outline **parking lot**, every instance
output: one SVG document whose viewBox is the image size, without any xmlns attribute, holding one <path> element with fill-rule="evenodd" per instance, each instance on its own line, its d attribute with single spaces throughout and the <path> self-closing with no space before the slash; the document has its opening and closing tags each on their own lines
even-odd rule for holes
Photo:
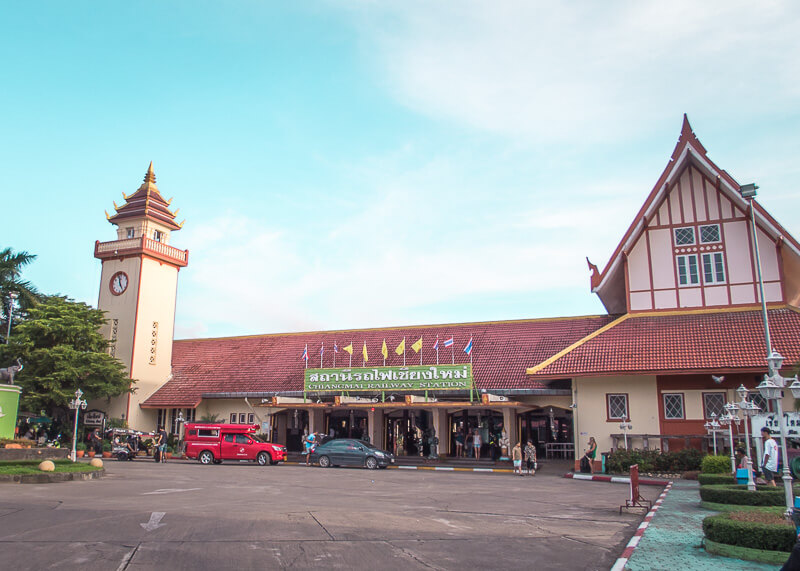
<svg viewBox="0 0 800 571">
<path fill-rule="evenodd" d="M 553 471 L 530 478 L 503 474 L 399 470 L 327 469 L 289 465 L 265 467 L 239 463 L 208 466 L 182 461 L 158 465 L 150 461 L 123 462 L 107 461 L 107 476 L 101 480 L 42 485 L 0 484 L 0 559 L 6 569 L 50 568 L 138 569 L 311 568 L 455 569 L 465 567 L 501 569 L 609 569 L 641 521 L 642 513 L 617 514 L 629 490 L 626 485 L 567 480 Z M 642 491 L 650 500 L 658 496 L 659 488 L 643 486 Z"/>
</svg>

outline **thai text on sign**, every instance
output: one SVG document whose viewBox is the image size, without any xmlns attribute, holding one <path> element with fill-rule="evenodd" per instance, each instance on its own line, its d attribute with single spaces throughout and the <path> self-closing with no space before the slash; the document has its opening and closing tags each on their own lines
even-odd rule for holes
<svg viewBox="0 0 800 571">
<path fill-rule="evenodd" d="M 438 390 L 471 390 L 473 386 L 472 364 L 390 367 L 327 369 L 305 369 L 304 390 L 308 392 L 330 391 L 337 392 L 345 391 L 354 392 Z"/>
</svg>

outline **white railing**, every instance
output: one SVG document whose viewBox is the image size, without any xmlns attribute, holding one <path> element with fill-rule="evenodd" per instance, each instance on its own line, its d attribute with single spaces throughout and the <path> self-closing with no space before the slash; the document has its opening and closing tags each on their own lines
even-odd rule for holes
<svg viewBox="0 0 800 571">
<path fill-rule="evenodd" d="M 168 258 L 186 263 L 188 252 L 146 237 L 140 237 L 107 242 L 97 243 L 95 250 L 96 254 L 105 254 L 121 252 L 127 252 L 131 250 L 143 250 L 152 252 Z"/>
</svg>

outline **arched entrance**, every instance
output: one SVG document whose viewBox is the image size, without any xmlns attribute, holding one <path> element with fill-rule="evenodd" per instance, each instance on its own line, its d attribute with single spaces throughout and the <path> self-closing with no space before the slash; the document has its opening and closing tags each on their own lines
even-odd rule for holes
<svg viewBox="0 0 800 571">
<path fill-rule="evenodd" d="M 327 414 L 325 423 L 327 436 L 335 438 L 351 438 L 363 440 L 368 440 L 369 436 L 368 425 L 368 414 L 366 410 L 360 409 L 344 409 L 340 410 L 333 410 Z"/>
<path fill-rule="evenodd" d="M 548 449 L 557 450 L 559 455 L 566 457 L 572 457 L 563 454 L 569 445 L 574 443 L 572 411 L 556 407 L 546 406 L 517 415 L 518 423 L 518 433 L 523 444 L 530 439 L 537 449 L 537 455 L 543 458 L 547 456 Z"/>
</svg>

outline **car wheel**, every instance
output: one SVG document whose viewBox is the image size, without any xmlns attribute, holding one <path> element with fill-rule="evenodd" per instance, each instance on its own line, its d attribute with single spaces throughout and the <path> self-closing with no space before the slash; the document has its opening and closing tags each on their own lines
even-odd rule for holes
<svg viewBox="0 0 800 571">
<path fill-rule="evenodd" d="M 331 464 L 330 460 L 328 456 L 324 455 L 320 457 L 318 462 L 319 462 L 320 467 L 324 468 L 328 468 Z"/>
<path fill-rule="evenodd" d="M 378 467 L 378 463 L 376 459 L 373 457 L 368 457 L 366 460 L 365 464 L 368 469 L 375 469 Z"/>
<path fill-rule="evenodd" d="M 268 463 L 271 464 L 271 457 L 268 453 L 264 452 L 260 452 L 257 456 L 256 460 L 259 466 L 266 466 Z"/>
<path fill-rule="evenodd" d="M 200 463 L 206 465 L 210 464 L 215 461 L 213 453 L 207 450 L 204 450 L 199 454 L 198 459 Z"/>
</svg>

